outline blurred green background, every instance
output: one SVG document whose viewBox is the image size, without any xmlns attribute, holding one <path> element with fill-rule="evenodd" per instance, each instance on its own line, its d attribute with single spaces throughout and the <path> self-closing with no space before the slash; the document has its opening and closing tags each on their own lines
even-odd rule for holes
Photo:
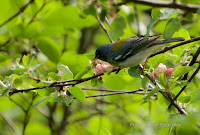
<svg viewBox="0 0 200 135">
<path fill-rule="evenodd" d="M 75 98 L 72 102 L 72 96 L 62 95 L 57 89 L 49 88 L 32 91 L 25 93 L 19 93 L 9 96 L 8 92 L 14 88 L 21 89 L 31 88 L 45 85 L 49 82 L 56 81 L 58 70 L 57 66 L 62 64 L 69 67 L 70 73 L 74 77 L 88 65 L 97 47 L 103 44 L 110 43 L 109 39 L 97 21 L 96 15 L 101 19 L 112 39 L 116 41 L 121 37 L 122 39 L 137 35 L 145 35 L 149 31 L 151 35 L 160 33 L 164 35 L 164 38 L 179 37 L 183 37 L 187 40 L 200 35 L 200 10 L 190 10 L 192 11 L 170 8 L 152 7 L 147 4 L 135 4 L 134 2 L 124 3 L 120 6 L 116 4 L 124 1 L 118 0 L 100 0 L 98 1 L 85 0 L 0 0 L 0 86 L 1 90 L 0 103 L 0 134 L 5 135 L 23 134 L 28 135 L 44 134 L 61 135 L 112 135 L 173 134 L 199 134 L 199 130 L 195 123 L 199 121 L 200 107 L 200 97 L 199 86 L 200 76 L 198 73 L 196 76 L 181 95 L 177 103 L 186 110 L 189 115 L 185 116 L 180 115 L 174 107 L 170 112 L 165 111 L 170 103 L 159 93 L 157 99 L 153 98 L 144 101 L 144 95 L 132 94 L 115 95 L 111 96 L 92 98 L 88 98 L 81 102 Z M 156 70 L 157 65 L 160 63 L 166 64 L 168 68 L 178 68 L 190 62 L 192 58 L 191 54 L 195 53 L 199 46 L 199 42 L 194 42 L 179 47 L 157 56 L 150 58 L 148 64 L 148 69 L 151 71 Z M 142 88 L 141 79 L 136 75 L 132 77 L 128 73 L 126 68 L 117 74 L 113 73 L 103 75 L 103 84 L 100 84 L 94 88 L 118 90 L 134 90 Z M 176 0 L 184 4 L 192 4 L 200 8 L 200 2 L 197 0 Z M 153 126 L 152 127 L 151 123 L 180 124 L 180 127 L 176 126 L 172 127 Z M 101 94 L 106 92 L 84 90 L 85 96 Z M 76 85 L 81 88 L 92 88 L 91 81 Z M 177 94 L 183 85 L 180 85 L 171 90 L 173 94 Z M 88 77 L 93 76 L 93 69 L 83 76 Z M 189 77 L 193 72 L 199 63 L 195 63 Z M 4 25 L 1 24 L 11 17 L 11 20 Z M 105 22 L 105 17 L 109 20 L 109 25 Z M 134 126 L 130 123 L 140 124 L 140 126 Z M 151 126 L 143 126 L 149 123 Z"/>
</svg>

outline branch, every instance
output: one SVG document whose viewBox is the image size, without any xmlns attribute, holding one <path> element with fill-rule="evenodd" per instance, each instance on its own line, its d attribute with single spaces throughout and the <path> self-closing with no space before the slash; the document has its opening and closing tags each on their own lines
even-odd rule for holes
<svg viewBox="0 0 200 135">
<path fill-rule="evenodd" d="M 17 90 L 11 91 L 9 93 L 10 96 L 16 93 L 23 92 L 21 93 L 31 91 L 33 90 L 42 89 L 50 87 L 59 87 L 70 86 L 74 86 L 83 82 L 88 81 L 92 79 L 96 78 L 100 76 L 102 76 L 105 74 L 103 73 L 99 74 L 86 78 L 80 79 L 75 79 L 63 81 L 56 81 L 49 85 L 41 86 L 42 87 L 37 87 L 26 89 Z M 115 70 L 111 71 L 112 72 L 118 71 L 118 69 L 113 69 Z M 73 82 L 74 83 L 69 83 L 69 82 Z"/>
<path fill-rule="evenodd" d="M 126 0 L 126 1 L 119 3 L 112 4 L 115 6 L 119 6 L 129 3 L 141 4 L 150 6 L 155 7 L 160 7 L 173 8 L 180 9 L 191 12 L 196 12 L 200 7 L 199 5 L 186 4 L 180 3 L 182 2 L 166 1 L 160 1 L 150 0 L 152 1 L 148 0 Z"/>
<path fill-rule="evenodd" d="M 83 118 L 79 118 L 75 120 L 74 120 L 70 123 L 74 123 L 82 121 L 89 119 L 94 116 L 97 115 L 101 114 L 98 112 L 96 113 L 91 114 L 88 116 Z"/>
<path fill-rule="evenodd" d="M 4 22 L 1 24 L 0 23 L 0 27 L 1 27 L 7 23 L 12 20 L 16 17 L 21 13 L 23 13 L 28 6 L 32 3 L 34 2 L 34 0 L 30 0 L 28 3 L 21 7 L 19 11 L 17 12 L 12 16 Z"/>
<path fill-rule="evenodd" d="M 114 42 L 108 33 L 107 29 L 106 28 L 103 23 L 102 23 L 98 17 L 97 15 L 96 17 L 100 25 L 104 31 L 107 35 L 111 42 L 111 43 L 115 43 Z"/>
<path fill-rule="evenodd" d="M 94 88 L 80 88 L 83 90 L 87 90 L 98 91 L 111 92 L 127 92 L 131 90 L 110 90 L 106 89 Z M 143 89 L 139 89 L 136 91 L 145 91 Z M 153 90 L 151 89 L 147 90 L 149 91 Z"/>
<path fill-rule="evenodd" d="M 113 95 L 124 94 L 135 94 L 133 93 L 137 94 L 144 95 L 149 93 L 138 93 L 139 91 L 143 91 L 143 89 L 139 89 L 137 90 L 129 91 L 125 91 L 115 92 L 107 94 L 102 94 L 96 95 L 86 96 L 86 98 L 98 97 L 107 96 Z M 154 96 L 157 96 L 155 93 Z M 75 96 L 74 99 L 76 99 Z"/>
<path fill-rule="evenodd" d="M 8 118 L 10 117 L 8 117 L 1 112 L 0 113 L 0 114 L 2 117 L 7 123 L 15 133 L 17 135 L 21 135 L 20 131 L 18 130 L 11 119 Z"/>
<path fill-rule="evenodd" d="M 195 37 L 197 38 L 192 38 L 192 39 L 181 42 L 174 45 L 165 47 L 164 49 L 154 53 L 149 56 L 149 58 L 152 57 L 157 56 L 155 55 L 161 54 L 173 49 L 174 48 L 178 47 L 182 45 L 197 41 L 199 41 L 200 39 L 200 37 Z"/>
<path fill-rule="evenodd" d="M 26 114 L 26 111 L 24 107 L 9 97 L 10 101 L 11 101 L 21 108 Z"/>
<path fill-rule="evenodd" d="M 40 10 L 39 8 L 33 16 L 28 24 L 29 25 L 33 22 L 39 12 L 44 8 L 46 4 L 46 0 L 44 0 L 43 3 L 43 4 L 40 8 Z"/>
<path fill-rule="evenodd" d="M 167 95 L 163 90 L 162 92 L 162 89 L 158 83 L 157 83 L 155 79 L 150 76 L 150 75 L 146 73 L 145 76 L 148 77 L 151 82 L 156 86 L 159 86 L 157 87 L 161 90 L 159 92 L 174 106 L 180 113 L 181 114 L 187 115 L 187 114 L 184 109 L 182 109 L 179 105 L 178 107 L 178 103 L 177 105 L 173 99 L 172 99 L 170 95 L 168 97 L 168 93 Z M 142 65 L 140 65 L 140 68 L 143 69 Z"/>
<path fill-rule="evenodd" d="M 196 62 L 198 55 L 199 57 L 200 51 L 200 46 L 193 56 L 193 58 L 190 63 L 189 66 L 193 66 Z M 188 76 L 188 73 L 186 73 L 182 79 L 182 80 L 186 80 Z"/>
<path fill-rule="evenodd" d="M 199 65 L 195 71 L 189 79 L 188 82 L 191 82 L 192 80 L 196 75 L 199 71 L 200 69 L 200 63 Z M 176 100 L 185 89 L 187 86 L 188 85 L 185 85 L 174 98 L 173 100 Z M 168 108 L 169 110 L 171 108 L 172 104 L 170 104 Z"/>
<path fill-rule="evenodd" d="M 31 108 L 36 97 L 36 95 L 33 95 L 30 103 L 25 113 L 25 117 L 23 122 L 23 126 L 22 135 L 24 135 L 25 131 L 25 130 L 30 119 L 30 117 L 29 112 Z"/>
</svg>

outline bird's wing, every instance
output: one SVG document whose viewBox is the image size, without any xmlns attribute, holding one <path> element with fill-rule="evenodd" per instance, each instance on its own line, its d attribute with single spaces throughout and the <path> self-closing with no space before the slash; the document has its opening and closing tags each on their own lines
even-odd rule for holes
<svg viewBox="0 0 200 135">
<path fill-rule="evenodd" d="M 131 56 L 136 54 L 144 49 L 148 47 L 156 40 L 161 36 L 153 37 L 148 37 L 147 41 L 146 39 L 145 41 L 145 37 L 135 36 L 136 37 L 132 37 L 127 39 L 120 40 L 114 43 L 113 47 L 112 51 L 113 49 L 112 60 L 115 61 L 122 61 Z"/>
</svg>

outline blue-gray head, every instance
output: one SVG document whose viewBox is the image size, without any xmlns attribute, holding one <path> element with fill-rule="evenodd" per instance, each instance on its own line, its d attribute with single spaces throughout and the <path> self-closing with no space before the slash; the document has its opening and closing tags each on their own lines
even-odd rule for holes
<svg viewBox="0 0 200 135">
<path fill-rule="evenodd" d="M 97 49 L 95 53 L 95 57 L 103 61 L 109 62 L 109 58 L 108 58 L 111 54 L 112 53 L 112 49 L 113 43 L 109 43 L 111 44 L 106 44 L 102 45 L 99 47 Z"/>
</svg>

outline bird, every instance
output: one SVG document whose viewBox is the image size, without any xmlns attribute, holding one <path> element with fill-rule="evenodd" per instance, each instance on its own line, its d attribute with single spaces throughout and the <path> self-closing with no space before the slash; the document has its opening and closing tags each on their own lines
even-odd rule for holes
<svg viewBox="0 0 200 135">
<path fill-rule="evenodd" d="M 95 58 L 91 61 L 94 62 L 99 59 L 112 65 L 115 67 L 124 68 L 136 66 L 144 62 L 152 52 L 156 50 L 164 44 L 174 42 L 184 41 L 185 39 L 181 37 L 173 38 L 172 38 L 168 40 L 162 39 L 157 39 L 161 37 L 161 35 L 153 35 L 155 36 L 150 36 L 146 38 L 144 37 L 146 36 L 135 36 L 128 38 L 119 40 L 114 43 L 110 43 L 102 45 L 97 48 L 95 54 Z"/>
</svg>

